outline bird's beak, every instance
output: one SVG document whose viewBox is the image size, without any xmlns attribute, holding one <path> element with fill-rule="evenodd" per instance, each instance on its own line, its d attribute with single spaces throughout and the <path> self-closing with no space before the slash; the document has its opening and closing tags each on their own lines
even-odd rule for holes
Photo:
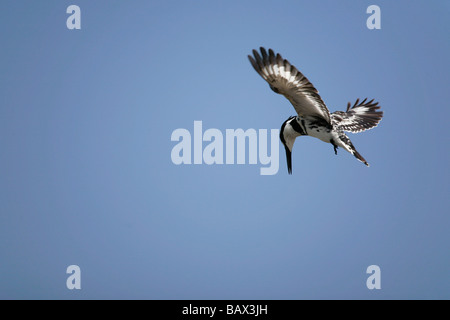
<svg viewBox="0 0 450 320">
<path fill-rule="evenodd" d="M 292 174 L 292 153 L 286 145 L 285 144 L 286 156 L 288 171 L 289 172 L 287 173 Z"/>
</svg>

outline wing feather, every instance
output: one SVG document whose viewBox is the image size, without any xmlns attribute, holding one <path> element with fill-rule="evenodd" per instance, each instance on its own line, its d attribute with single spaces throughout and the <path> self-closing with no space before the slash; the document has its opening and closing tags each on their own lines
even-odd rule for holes
<svg viewBox="0 0 450 320">
<path fill-rule="evenodd" d="M 253 56 L 249 55 L 248 57 L 253 67 L 260 76 L 269 83 L 270 88 L 277 93 L 284 95 L 292 104 L 299 116 L 318 116 L 324 119 L 331 124 L 331 117 L 328 109 L 318 93 L 318 91 L 306 77 L 278 53 L 276 55 L 272 49 L 267 50 L 262 47 L 260 49 L 261 55 L 255 50 L 253 50 Z"/>
<path fill-rule="evenodd" d="M 360 102 L 358 98 L 352 107 L 349 101 L 346 112 L 341 111 L 337 111 L 331 114 L 331 118 L 334 125 L 339 126 L 342 130 L 355 133 L 364 131 L 376 127 L 381 120 L 383 116 L 383 111 L 378 111 L 380 107 L 377 102 L 373 102 L 374 100 L 367 101 L 367 98 Z"/>
</svg>

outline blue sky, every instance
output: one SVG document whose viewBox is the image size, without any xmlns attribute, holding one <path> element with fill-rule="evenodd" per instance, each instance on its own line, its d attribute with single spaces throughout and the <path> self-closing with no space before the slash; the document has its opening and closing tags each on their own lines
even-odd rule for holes
<svg viewBox="0 0 450 320">
<path fill-rule="evenodd" d="M 0 173 L 0 299 L 450 299 L 449 216 L 449 156 L 447 126 L 449 115 L 449 3 L 440 1 L 154 1 L 3 1 L 0 5 Z M 179 127 L 193 132 L 194 121 L 201 120 L 205 129 L 279 129 L 283 121 L 295 112 L 287 100 L 273 93 L 250 65 L 246 55 L 259 46 L 274 48 L 305 74 L 316 87 L 331 111 L 343 110 L 349 101 L 367 97 L 377 99 L 386 115 L 377 129 L 350 136 L 355 146 L 371 165 L 370 169 L 342 150 L 335 157 L 332 146 L 310 137 L 298 138 L 293 151 L 293 176 L 288 175 L 281 143 L 279 173 L 270 177 L 259 175 L 260 165 L 173 165 L 171 133 Z M 73 3 L 81 7 L 81 30 L 66 29 L 66 8 Z M 81 290 L 66 289 L 66 267 L 75 264 L 81 268 Z M 377 264 L 381 269 L 381 290 L 366 289 L 366 267 Z M 381 8 L 381 30 L 368 30 L 366 8 L 374 3 Z"/>
</svg>

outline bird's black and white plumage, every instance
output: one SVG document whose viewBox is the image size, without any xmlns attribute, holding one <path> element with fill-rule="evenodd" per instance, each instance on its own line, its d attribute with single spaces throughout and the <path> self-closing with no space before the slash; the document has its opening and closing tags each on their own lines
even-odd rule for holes
<svg viewBox="0 0 450 320">
<path fill-rule="evenodd" d="M 294 142 L 297 137 L 303 135 L 308 135 L 332 144 L 337 155 L 337 147 L 342 147 L 366 165 L 369 166 L 366 160 L 358 153 L 350 140 L 344 132 L 345 131 L 356 133 L 370 129 L 378 125 L 383 115 L 377 102 L 364 100 L 360 102 L 357 100 L 353 106 L 349 103 L 346 111 L 337 111 L 331 114 L 315 88 L 305 76 L 279 54 L 275 54 L 272 49 L 266 50 L 261 47 L 259 52 L 253 49 L 253 56 L 249 55 L 248 57 L 253 67 L 269 85 L 273 91 L 286 97 L 294 107 L 298 115 L 294 117 L 289 117 L 283 124 L 280 131 L 280 138 L 286 149 L 288 172 L 292 174 L 292 164 L 291 155 Z"/>
</svg>

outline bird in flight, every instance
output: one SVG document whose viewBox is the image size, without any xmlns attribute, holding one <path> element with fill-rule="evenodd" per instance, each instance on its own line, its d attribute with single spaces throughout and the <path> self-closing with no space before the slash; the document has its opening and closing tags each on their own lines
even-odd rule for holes
<svg viewBox="0 0 450 320">
<path fill-rule="evenodd" d="M 288 173 L 292 175 L 292 151 L 295 140 L 298 136 L 311 136 L 333 145 L 335 155 L 339 146 L 353 155 L 360 161 L 369 166 L 368 162 L 359 154 L 344 131 L 355 133 L 360 132 L 376 127 L 382 118 L 383 114 L 378 103 L 373 100 L 367 101 L 367 98 L 360 102 L 358 98 L 352 106 L 349 102 L 346 111 L 338 111 L 331 113 L 321 98 L 316 89 L 306 77 L 278 53 L 276 55 L 272 49 L 267 50 L 261 47 L 259 52 L 253 49 L 253 56 L 249 55 L 248 57 L 253 67 L 262 78 L 267 81 L 271 89 L 275 92 L 283 95 L 290 101 L 297 113 L 297 116 L 291 116 L 281 125 L 280 138 L 286 150 Z"/>
</svg>

